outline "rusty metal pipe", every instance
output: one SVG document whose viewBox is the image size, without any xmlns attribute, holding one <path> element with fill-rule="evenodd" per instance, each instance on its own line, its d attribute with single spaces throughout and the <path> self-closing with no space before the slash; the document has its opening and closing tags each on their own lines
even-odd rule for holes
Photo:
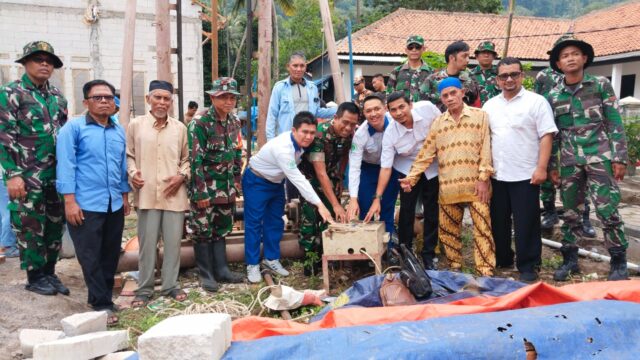
<svg viewBox="0 0 640 360">
<path fill-rule="evenodd" d="M 281 256 L 288 259 L 300 259 L 304 257 L 304 253 L 298 243 L 298 239 L 297 235 L 290 233 L 285 233 L 280 242 Z M 244 234 L 235 235 L 233 234 L 227 238 L 226 250 L 228 262 L 244 262 Z M 129 251 L 121 253 L 118 265 L 117 272 L 121 272 L 134 271 L 138 270 L 138 265 L 139 255 L 138 251 Z M 193 249 L 191 242 L 183 242 L 180 251 L 180 268 L 191 268 L 195 266 L 195 259 Z M 161 246 L 159 253 L 157 268 L 162 265 L 163 249 Z"/>
</svg>

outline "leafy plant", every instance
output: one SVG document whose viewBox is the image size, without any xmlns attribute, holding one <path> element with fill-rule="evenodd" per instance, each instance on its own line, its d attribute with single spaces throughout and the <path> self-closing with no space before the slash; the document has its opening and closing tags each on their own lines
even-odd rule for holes
<svg viewBox="0 0 640 360">
<path fill-rule="evenodd" d="M 535 78 L 531 76 L 525 74 L 525 78 L 523 80 L 523 87 L 528 90 L 533 91 L 534 88 Z M 528 62 L 524 62 L 522 65 L 523 69 L 525 73 L 532 70 L 532 63 Z"/>
<path fill-rule="evenodd" d="M 636 119 L 625 119 L 624 124 L 627 141 L 628 154 L 630 162 L 635 165 L 640 159 L 640 120 Z"/>
<path fill-rule="evenodd" d="M 320 260 L 320 257 L 318 253 L 314 251 L 307 251 L 305 255 L 305 259 L 303 263 L 305 267 L 307 267 L 311 269 L 312 273 L 312 275 L 315 275 L 314 265 Z"/>
</svg>

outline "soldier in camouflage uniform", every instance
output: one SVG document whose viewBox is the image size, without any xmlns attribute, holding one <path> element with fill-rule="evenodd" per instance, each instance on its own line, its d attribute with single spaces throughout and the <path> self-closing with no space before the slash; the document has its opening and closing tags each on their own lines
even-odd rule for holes
<svg viewBox="0 0 640 360">
<path fill-rule="evenodd" d="M 353 103 L 345 102 L 340 105 L 333 120 L 326 123 L 318 124 L 317 128 L 316 137 L 309 150 L 303 154 L 303 159 L 298 167 L 308 180 L 324 204 L 331 212 L 338 222 L 346 222 L 347 215 L 340 201 L 343 185 L 343 181 L 354 131 L 358 123 L 359 109 Z M 306 252 L 314 251 L 320 256 L 321 246 L 321 233 L 327 227 L 318 212 L 317 207 L 301 198 L 301 207 L 300 244 Z M 305 274 L 310 274 L 310 267 L 305 267 Z"/>
<path fill-rule="evenodd" d="M 55 69 L 61 68 L 63 64 L 55 54 L 51 45 L 43 41 L 36 41 L 27 44 L 23 50 L 23 56 L 16 61 L 24 66 L 25 72 L 21 79 L 8 84 L 0 88 L 0 164 L 5 171 L 4 177 L 10 197 L 9 206 L 12 228 L 16 235 L 20 252 L 21 268 L 27 271 L 28 281 L 25 289 L 44 295 L 69 294 L 69 290 L 63 285 L 55 274 L 55 267 L 61 245 L 63 222 L 63 208 L 62 199 L 56 191 L 55 185 L 56 149 L 55 145 L 56 133 L 67 120 L 67 102 L 60 91 L 48 82 Z"/>
<path fill-rule="evenodd" d="M 458 41 L 449 45 L 445 52 L 445 56 L 447 63 L 446 67 L 430 75 L 425 81 L 424 88 L 428 95 L 428 100 L 438 107 L 441 112 L 446 112 L 446 106 L 441 102 L 438 90 L 438 83 L 443 79 L 451 76 L 459 79 L 463 85 L 464 95 L 463 101 L 469 106 L 480 107 L 480 89 L 478 84 L 469 72 L 465 70 L 468 64 L 470 47 L 464 41 Z"/>
<path fill-rule="evenodd" d="M 242 282 L 243 275 L 232 272 L 227 267 L 225 236 L 232 232 L 233 216 L 236 198 L 240 188 L 242 160 L 242 142 L 240 121 L 232 112 L 236 105 L 237 95 L 237 82 L 231 78 L 224 77 L 214 80 L 211 91 L 207 91 L 211 98 L 212 106 L 207 110 L 196 115 L 188 125 L 188 141 L 191 164 L 191 178 L 189 186 L 190 210 L 190 227 L 193 233 L 191 237 L 194 245 L 194 251 L 202 286 L 209 291 L 217 291 L 218 287 L 216 280 L 220 282 Z"/>
<path fill-rule="evenodd" d="M 363 104 L 363 100 L 370 95 L 374 93 L 365 87 L 365 79 L 361 76 L 354 78 L 354 90 L 356 91 L 355 98 L 353 101 L 358 107 L 360 111 L 359 124 L 361 124 L 366 120 L 362 114 Z"/>
<path fill-rule="evenodd" d="M 563 236 L 562 247 L 563 263 L 556 271 L 553 278 L 557 281 L 566 281 L 570 274 L 579 272 L 577 240 L 583 235 L 580 219 L 587 185 L 599 219 L 602 223 L 605 243 L 611 256 L 609 280 L 620 280 L 629 278 L 626 263 L 626 249 L 628 245 L 624 233 L 624 225 L 617 209 L 620 198 L 620 192 L 616 182 L 623 180 L 628 159 L 626 139 L 616 96 L 608 79 L 584 73 L 584 69 L 593 62 L 594 52 L 591 45 L 576 38 L 571 34 L 557 43 L 550 53 L 550 64 L 553 69 L 564 74 L 564 80 L 548 94 L 548 99 L 552 107 L 559 132 L 555 139 L 549 167 L 549 174 L 554 183 L 561 186 L 561 196 L 564 209 L 562 230 Z"/>
<path fill-rule="evenodd" d="M 423 62 L 421 56 L 425 49 L 423 36 L 413 35 L 407 39 L 405 52 L 406 52 L 408 59 L 406 63 L 395 68 L 390 74 L 386 89 L 387 95 L 397 91 L 401 91 L 414 102 L 422 100 L 428 100 L 428 90 L 425 86 L 425 81 L 429 75 L 433 74 L 433 70 L 430 66 Z"/>
<path fill-rule="evenodd" d="M 483 105 L 491 98 L 501 93 L 501 91 L 497 84 L 496 75 L 497 77 L 497 66 L 493 65 L 493 61 L 499 56 L 495 50 L 495 44 L 490 41 L 485 41 L 480 43 L 474 53 L 479 65 L 474 68 L 470 71 L 471 75 L 478 84 L 480 89 L 480 97 L 481 105 Z"/>
<path fill-rule="evenodd" d="M 555 206 L 556 190 L 554 185 L 550 179 L 541 184 L 540 200 L 543 202 L 543 208 L 541 224 L 541 228 L 547 230 L 553 229 L 554 225 L 559 222 L 559 217 Z M 546 98 L 551 90 L 563 81 L 563 74 L 554 70 L 553 68 L 547 67 L 539 72 L 536 76 L 534 84 L 534 92 Z M 589 202 L 588 198 L 585 198 L 584 211 L 582 215 L 582 224 L 584 237 L 595 238 L 596 233 L 590 221 L 589 215 L 590 211 Z M 558 43 L 563 40 L 564 36 L 555 41 Z M 546 52 L 550 55 L 551 51 Z"/>
</svg>

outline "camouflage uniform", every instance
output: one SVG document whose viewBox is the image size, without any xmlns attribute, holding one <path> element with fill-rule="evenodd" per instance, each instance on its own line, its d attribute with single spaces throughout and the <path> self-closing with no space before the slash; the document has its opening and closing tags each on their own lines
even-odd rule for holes
<svg viewBox="0 0 640 360">
<path fill-rule="evenodd" d="M 463 100 L 468 106 L 480 107 L 480 92 L 478 83 L 473 79 L 471 74 L 467 71 L 463 70 L 457 75 L 462 84 L 465 94 Z M 428 94 L 428 100 L 430 101 L 439 108 L 442 113 L 446 112 L 446 107 L 440 100 L 440 94 L 438 91 L 438 83 L 443 79 L 449 77 L 445 68 L 434 73 L 427 78 L 425 82 L 425 88 Z"/>
<path fill-rule="evenodd" d="M 226 119 L 219 119 L 213 105 L 209 110 L 196 115 L 188 125 L 188 141 L 191 163 L 191 180 L 189 186 L 190 210 L 190 227 L 193 231 L 193 239 L 197 242 L 208 242 L 221 240 L 231 232 L 233 223 L 233 213 L 238 190 L 234 185 L 241 182 L 242 152 L 241 127 L 239 119 L 233 114 L 228 114 Z M 210 206 L 204 209 L 199 209 L 196 201 L 210 199 Z"/>
<path fill-rule="evenodd" d="M 8 84 L 0 88 L 0 164 L 5 171 L 4 182 L 18 175 L 25 181 L 26 199 L 12 199 L 8 206 L 11 213 L 11 223 L 20 249 L 21 269 L 26 270 L 36 270 L 44 268 L 46 264 L 55 265 L 61 245 L 63 221 L 63 202 L 55 187 L 56 150 L 55 143 L 57 131 L 67 120 L 67 102 L 60 91 L 49 83 L 38 88 L 25 73 L 21 79 Z M 25 55 L 30 50 L 37 52 L 38 47 L 51 46 L 43 42 L 34 42 L 25 46 Z M 28 49 L 29 45 L 35 49 Z"/>
<path fill-rule="evenodd" d="M 488 100 L 497 95 L 500 94 L 501 91 L 497 85 L 497 66 L 493 65 L 489 70 L 483 70 L 479 65 L 470 71 L 472 76 L 477 83 L 479 87 L 480 91 L 480 99 L 481 105 L 484 105 Z"/>
<path fill-rule="evenodd" d="M 355 96 L 354 102 L 359 109 L 360 111 L 358 122 L 361 124 L 366 120 L 364 116 L 363 109 L 363 102 L 366 97 L 372 95 L 373 93 L 372 91 L 365 88 L 363 92 L 361 93 L 356 93 L 356 98 Z"/>
<path fill-rule="evenodd" d="M 551 67 L 547 67 L 539 72 L 536 76 L 534 84 L 534 92 L 546 98 L 551 90 L 563 81 L 563 74 L 555 71 Z M 555 203 L 556 193 L 555 187 L 550 180 L 547 180 L 541 184 L 540 200 L 544 203 Z"/>
<path fill-rule="evenodd" d="M 386 89 L 386 93 L 389 94 L 396 91 L 401 91 L 414 102 L 424 100 L 428 100 L 429 90 L 425 84 L 425 80 L 433 73 L 433 69 L 428 65 L 424 63 L 416 70 L 410 68 L 407 63 L 397 67 L 390 73 Z"/>
<path fill-rule="evenodd" d="M 481 105 L 483 105 L 491 98 L 501 93 L 501 91 L 497 85 L 497 66 L 493 65 L 489 70 L 483 70 L 480 65 L 479 65 L 470 71 L 471 75 L 478 84 L 480 89 L 480 97 Z M 495 49 L 495 44 L 490 41 L 484 41 L 479 44 L 474 53 L 477 59 L 479 53 L 486 52 L 492 53 L 495 59 L 498 55 Z"/>
<path fill-rule="evenodd" d="M 585 186 L 588 186 L 598 217 L 603 225 L 603 231 L 607 248 L 628 246 L 624 234 L 624 226 L 617 209 L 620 198 L 620 192 L 612 173 L 612 162 L 626 164 L 628 159 L 625 135 L 616 97 L 610 82 L 604 77 L 585 74 L 582 81 L 573 92 L 562 82 L 549 92 L 548 99 L 553 109 L 559 132 L 554 139 L 552 155 L 549 165 L 550 169 L 557 169 L 559 160 L 560 169 L 562 200 L 565 211 L 562 224 L 563 243 L 574 244 L 581 234 L 580 217 L 585 196 Z"/>
<path fill-rule="evenodd" d="M 331 210 L 333 216 L 332 206 L 323 191 L 312 164 L 313 161 L 325 161 L 327 174 L 333 186 L 334 194 L 339 200 L 341 195 L 343 178 L 353 137 L 343 138 L 337 136 L 331 122 L 317 124 L 316 137 L 309 150 L 303 154 L 303 159 L 298 167 L 308 180 L 326 207 Z M 301 197 L 301 208 L 300 245 L 307 251 L 317 250 L 321 243 L 321 233 L 327 228 L 318 212 L 316 207 Z"/>
</svg>

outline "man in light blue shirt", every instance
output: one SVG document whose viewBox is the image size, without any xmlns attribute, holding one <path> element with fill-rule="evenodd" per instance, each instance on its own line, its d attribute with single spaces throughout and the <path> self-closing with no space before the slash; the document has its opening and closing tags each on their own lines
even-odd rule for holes
<svg viewBox="0 0 640 360">
<path fill-rule="evenodd" d="M 125 147 L 126 142 L 124 129 L 110 118 L 115 109 L 114 97 L 115 91 L 114 86 L 103 80 L 92 80 L 83 86 L 84 104 L 88 111 L 86 115 L 72 120 L 63 126 L 58 135 L 56 148 L 57 162 L 57 173 L 56 190 L 65 197 L 65 214 L 69 230 L 88 290 L 88 303 L 96 311 L 105 311 L 109 312 L 108 323 L 112 324 L 117 322 L 112 296 L 114 277 L 118 262 L 125 215 L 129 214 L 128 194 L 131 190 L 127 178 L 126 154 Z"/>
<path fill-rule="evenodd" d="M 306 69 L 306 57 L 300 52 L 294 52 L 290 57 L 287 67 L 289 73 L 289 77 L 276 83 L 273 88 L 270 100 L 266 123 L 266 136 L 268 141 L 285 132 L 290 131 L 293 125 L 293 119 L 296 114 L 302 111 L 307 111 L 313 114 L 317 118 L 332 119 L 337 109 L 333 108 L 324 108 L 320 107 L 320 101 L 318 89 L 313 82 L 305 80 L 304 76 Z"/>
</svg>

